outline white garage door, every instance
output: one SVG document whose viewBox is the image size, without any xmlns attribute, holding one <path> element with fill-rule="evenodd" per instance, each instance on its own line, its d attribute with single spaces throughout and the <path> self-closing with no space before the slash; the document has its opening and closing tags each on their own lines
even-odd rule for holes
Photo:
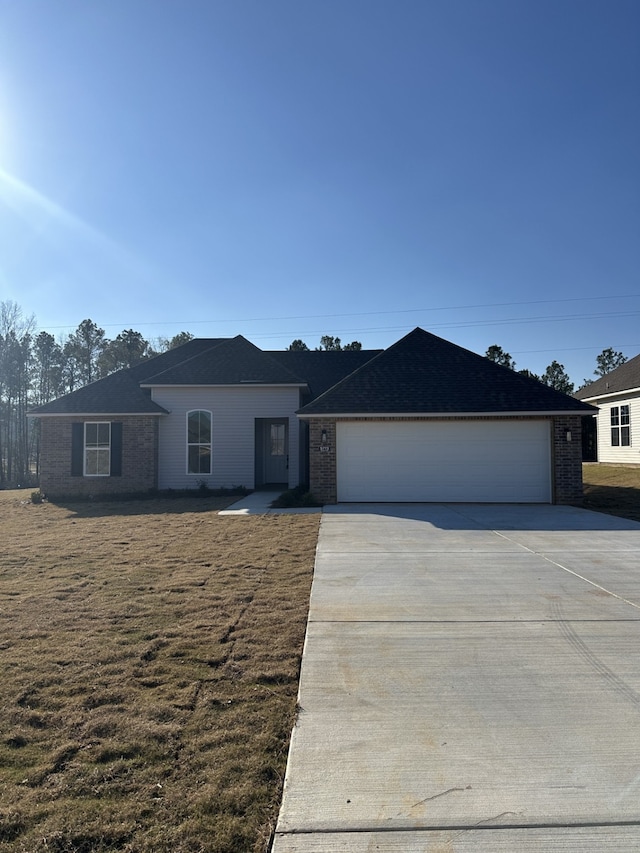
<svg viewBox="0 0 640 853">
<path fill-rule="evenodd" d="M 369 422 L 337 422 L 337 501 L 476 502 L 551 502 L 550 422 L 545 421 L 423 421 Z"/>
</svg>

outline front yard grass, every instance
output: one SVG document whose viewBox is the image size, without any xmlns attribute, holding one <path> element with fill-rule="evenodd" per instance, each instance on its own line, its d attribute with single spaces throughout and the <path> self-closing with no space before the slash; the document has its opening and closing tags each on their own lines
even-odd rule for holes
<svg viewBox="0 0 640 853">
<path fill-rule="evenodd" d="M 0 685 L 0 853 L 99 853 L 116 850 L 131 853 L 248 853 L 267 850 L 277 816 L 290 734 L 295 719 L 299 666 L 305 630 L 319 515 L 244 517 L 220 517 L 213 511 L 226 501 L 203 498 L 66 505 L 30 503 L 26 492 L 0 492 Z"/>
<path fill-rule="evenodd" d="M 583 464 L 584 502 L 585 508 L 635 520 L 640 522 L 640 467 L 631 467 L 603 464 L 588 464 Z"/>
</svg>

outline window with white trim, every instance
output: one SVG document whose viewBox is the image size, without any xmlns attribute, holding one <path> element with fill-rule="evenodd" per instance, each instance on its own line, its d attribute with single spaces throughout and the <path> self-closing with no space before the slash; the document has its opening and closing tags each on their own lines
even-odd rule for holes
<svg viewBox="0 0 640 853">
<path fill-rule="evenodd" d="M 630 446 L 630 406 L 628 405 L 613 406 L 610 411 L 611 433 L 611 445 L 615 447 L 620 446 L 625 447 Z"/>
<path fill-rule="evenodd" d="M 187 413 L 187 474 L 211 474 L 212 425 L 212 417 L 211 412 L 203 410 L 195 410 Z"/>
<path fill-rule="evenodd" d="M 84 476 L 109 476 L 111 471 L 111 422 L 86 422 L 84 426 Z"/>
</svg>

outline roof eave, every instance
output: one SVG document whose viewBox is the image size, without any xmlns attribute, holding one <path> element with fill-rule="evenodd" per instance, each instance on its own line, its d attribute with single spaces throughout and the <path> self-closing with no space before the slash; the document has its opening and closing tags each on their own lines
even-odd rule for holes
<svg viewBox="0 0 640 853">
<path fill-rule="evenodd" d="M 31 417 L 90 417 L 94 418 L 103 417 L 163 417 L 170 413 L 166 410 L 161 411 L 131 412 L 132 411 L 122 412 L 98 412 L 94 411 L 84 412 L 28 412 L 26 416 Z"/>
<path fill-rule="evenodd" d="M 634 387 L 626 389 L 621 389 L 614 391 L 609 391 L 587 397 L 581 398 L 581 402 L 589 403 L 590 400 L 608 399 L 622 395 L 629 395 L 640 394 L 640 387 Z"/>
<path fill-rule="evenodd" d="M 300 410 L 296 414 L 301 419 L 334 418 L 451 418 L 495 418 L 518 417 L 537 417 L 541 418 L 572 415 L 589 416 L 597 413 L 597 408 L 589 405 L 591 410 L 554 410 L 532 411 L 511 411 L 497 412 L 493 411 L 481 412 L 338 412 L 306 413 Z"/>
<path fill-rule="evenodd" d="M 183 388 L 239 388 L 256 387 L 269 388 L 273 387 L 282 388 L 307 388 L 307 383 L 301 382 L 291 382 L 279 383 L 255 381 L 248 380 L 237 383 L 220 383 L 218 384 L 204 383 L 156 384 L 151 384 L 141 383 L 140 387 L 154 389 L 162 388 L 166 389 Z"/>
</svg>

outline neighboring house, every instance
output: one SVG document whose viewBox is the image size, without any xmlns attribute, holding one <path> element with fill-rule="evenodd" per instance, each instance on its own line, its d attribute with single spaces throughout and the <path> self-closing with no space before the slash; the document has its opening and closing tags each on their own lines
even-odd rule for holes
<svg viewBox="0 0 640 853">
<path fill-rule="evenodd" d="M 250 489 L 271 485 L 292 487 L 307 482 L 319 501 L 409 501 L 574 503 L 582 498 L 580 419 L 595 412 L 591 406 L 417 328 L 385 351 L 262 351 L 241 336 L 230 339 L 196 339 L 127 370 L 122 370 L 32 411 L 41 421 L 41 490 L 50 497 L 114 494 L 171 489 L 244 486 Z"/>
<path fill-rule="evenodd" d="M 595 416 L 597 435 L 597 462 L 640 463 L 640 354 L 576 392 L 575 396 L 580 400 L 599 408 Z"/>
</svg>

